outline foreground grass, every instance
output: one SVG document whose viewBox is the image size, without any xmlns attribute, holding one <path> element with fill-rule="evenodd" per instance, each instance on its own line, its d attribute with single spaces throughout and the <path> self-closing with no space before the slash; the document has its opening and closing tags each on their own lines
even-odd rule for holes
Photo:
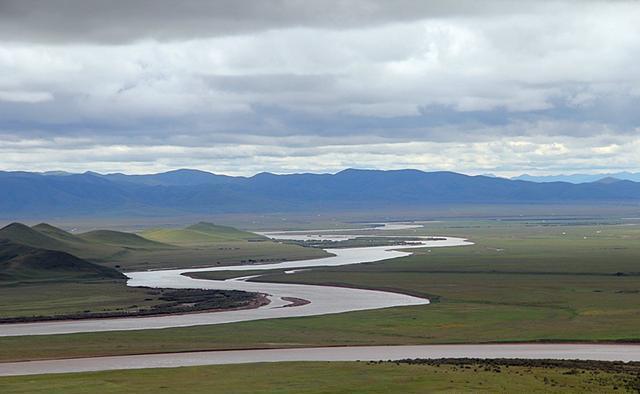
<svg viewBox="0 0 640 394">
<path fill-rule="evenodd" d="M 5 393 L 121 393 L 125 392 L 148 393 L 164 392 L 169 393 L 187 392 L 194 393 L 375 393 L 401 392 L 406 393 L 441 392 L 545 392 L 572 393 L 595 392 L 634 392 L 637 387 L 637 367 L 625 366 L 618 368 L 590 368 L 588 364 L 567 366 L 547 365 L 539 362 L 529 365 L 505 362 L 455 361 L 450 363 L 444 361 L 430 364 L 335 362 L 262 363 L 255 364 L 118 371 L 0 378 L 0 385 Z"/>
</svg>

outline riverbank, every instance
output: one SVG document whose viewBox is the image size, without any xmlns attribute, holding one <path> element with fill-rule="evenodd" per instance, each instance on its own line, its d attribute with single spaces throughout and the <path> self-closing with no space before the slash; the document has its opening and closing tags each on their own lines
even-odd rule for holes
<svg viewBox="0 0 640 394">
<path fill-rule="evenodd" d="M 252 293 L 232 290 L 172 289 L 154 289 L 147 287 L 140 287 L 154 294 L 160 294 L 159 298 L 163 303 L 153 305 L 144 309 L 137 309 L 138 305 L 131 305 L 129 310 L 100 312 L 94 312 L 90 311 L 57 315 L 25 316 L 0 318 L 0 332 L 6 325 L 24 323 L 47 322 L 59 322 L 83 320 L 106 319 L 158 316 L 180 315 L 196 313 L 209 313 L 253 309 L 268 305 L 270 301 L 267 295 L 262 293 Z"/>
</svg>

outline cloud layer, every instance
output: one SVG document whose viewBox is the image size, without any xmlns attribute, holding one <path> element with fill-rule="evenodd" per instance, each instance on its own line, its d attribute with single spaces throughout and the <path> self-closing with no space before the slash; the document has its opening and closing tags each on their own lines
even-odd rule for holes
<svg viewBox="0 0 640 394">
<path fill-rule="evenodd" d="M 104 2 L 53 1 L 37 6 L 28 1 L 0 1 L 0 169 L 51 169 L 144 172 L 189 166 L 237 175 L 264 171 L 333 171 L 348 167 L 444 169 L 474 173 L 492 172 L 502 174 L 640 169 L 636 158 L 640 141 L 640 68 L 636 67 L 640 54 L 639 2 L 482 2 L 403 2 L 353 1 L 195 2 L 179 3 L 162 1 Z"/>
</svg>

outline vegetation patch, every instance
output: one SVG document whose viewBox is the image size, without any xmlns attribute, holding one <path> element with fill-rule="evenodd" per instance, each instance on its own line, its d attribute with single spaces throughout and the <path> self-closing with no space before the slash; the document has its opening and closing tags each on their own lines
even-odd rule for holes
<svg viewBox="0 0 640 394">
<path fill-rule="evenodd" d="M 639 369 L 637 364 L 537 360 L 408 360 L 395 362 L 288 362 L 150 369 L 8 377 L 0 378 L 3 393 L 118 393 L 125 392 L 148 393 L 209 393 L 213 392 L 228 393 L 377 393 L 474 392 L 497 393 L 583 393 L 587 392 L 628 393 L 638 392 L 638 377 Z"/>
<path fill-rule="evenodd" d="M 424 238 L 408 237 L 385 237 L 381 236 L 377 237 L 366 237 L 364 236 L 351 239 L 338 241 L 334 240 L 312 239 L 314 240 L 291 240 L 283 241 L 286 243 L 305 247 L 320 248 L 354 248 L 363 247 L 386 246 L 401 246 L 414 245 L 419 246 L 424 241 L 431 241 L 444 240 L 447 238 L 437 237 L 428 237 Z"/>
<path fill-rule="evenodd" d="M 13 317 L 0 317 L 0 323 L 17 323 L 41 321 L 110 318 L 145 316 L 188 313 L 197 312 L 255 308 L 269 303 L 268 298 L 262 294 L 231 290 L 172 289 L 137 288 L 146 290 L 146 296 L 145 301 L 155 301 L 146 305 L 131 305 L 115 310 L 99 311 L 85 310 L 81 312 Z"/>
</svg>

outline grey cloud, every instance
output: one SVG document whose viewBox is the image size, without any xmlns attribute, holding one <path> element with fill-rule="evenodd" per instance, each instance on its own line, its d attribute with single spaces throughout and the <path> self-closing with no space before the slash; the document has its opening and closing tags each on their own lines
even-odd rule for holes
<svg viewBox="0 0 640 394">
<path fill-rule="evenodd" d="M 116 0 L 112 1 L 92 0 L 1 0 L 0 5 L 0 39 L 23 42 L 78 43 L 94 42 L 112 44 L 129 42 L 142 39 L 169 40 L 187 39 L 250 33 L 259 31 L 297 27 L 348 28 L 388 23 L 412 21 L 426 18 L 459 15 L 514 12 L 533 7 L 531 3 L 527 4 L 504 0 L 479 1 L 469 0 L 439 0 L 435 1 L 411 0 L 386 1 L 382 0 L 223 0 Z"/>
<path fill-rule="evenodd" d="M 337 76 L 324 74 L 320 75 L 280 74 L 263 74 L 259 75 L 214 75 L 205 77 L 212 89 L 217 89 L 237 93 L 244 93 L 248 92 L 257 93 L 272 93 L 303 92 L 307 93 L 320 90 L 324 91 L 330 89 L 335 82 Z"/>
<path fill-rule="evenodd" d="M 475 168 L 502 173 L 525 168 L 556 170 L 564 165 L 582 169 L 590 165 L 636 169 L 640 118 L 640 73 L 635 65 L 640 52 L 639 3 L 497 2 L 460 2 L 378 2 L 374 1 L 324 2 L 187 2 L 184 9 L 174 13 L 169 2 L 123 2 L 13 2 L 0 0 L 0 168 L 47 168 L 142 171 L 194 166 L 210 170 L 247 173 L 254 171 L 331 170 L 349 166 L 467 170 Z"/>
</svg>

